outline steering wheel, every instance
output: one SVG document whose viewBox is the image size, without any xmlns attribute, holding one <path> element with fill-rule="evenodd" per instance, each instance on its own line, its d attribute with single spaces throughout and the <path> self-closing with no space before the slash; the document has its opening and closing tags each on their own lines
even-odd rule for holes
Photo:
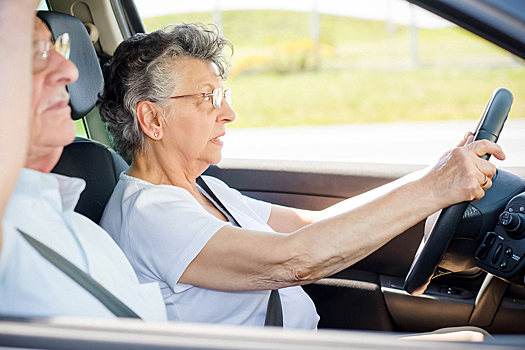
<svg viewBox="0 0 525 350">
<path fill-rule="evenodd" d="M 404 289 L 409 293 L 413 295 L 420 295 L 425 291 L 432 278 L 448 272 L 438 268 L 449 245 L 453 238 L 457 228 L 470 202 L 462 202 L 441 210 L 428 236 L 424 237 L 418 250 L 405 280 Z M 485 139 L 496 143 L 505 122 L 511 107 L 513 100 L 513 96 L 510 91 L 504 88 L 497 88 L 493 93 L 486 106 L 477 126 L 474 141 Z M 491 157 L 489 154 L 480 157 L 487 160 Z"/>
</svg>

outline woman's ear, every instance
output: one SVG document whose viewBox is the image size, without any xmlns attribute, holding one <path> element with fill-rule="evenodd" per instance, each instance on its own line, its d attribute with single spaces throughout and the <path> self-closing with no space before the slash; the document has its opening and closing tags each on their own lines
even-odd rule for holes
<svg viewBox="0 0 525 350">
<path fill-rule="evenodd" d="M 137 113 L 137 119 L 144 133 L 149 137 L 154 140 L 159 140 L 162 138 L 163 122 L 163 118 L 161 118 L 161 111 L 158 105 L 152 102 L 148 101 L 142 101 L 137 104 L 136 115 Z"/>
</svg>

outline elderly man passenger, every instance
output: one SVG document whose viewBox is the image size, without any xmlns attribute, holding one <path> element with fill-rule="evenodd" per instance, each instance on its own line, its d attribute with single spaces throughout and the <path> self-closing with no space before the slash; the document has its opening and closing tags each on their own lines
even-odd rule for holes
<svg viewBox="0 0 525 350">
<path fill-rule="evenodd" d="M 123 253 L 107 233 L 89 219 L 73 211 L 85 184 L 83 180 L 49 173 L 57 163 L 64 147 L 73 141 L 75 133 L 66 86 L 78 78 L 77 67 L 68 59 L 69 51 L 68 35 L 64 34 L 53 44 L 50 32 L 42 21 L 34 16 L 38 1 L 0 1 L 0 45 L 3 49 L 1 69 L 2 85 L 14 91 L 1 96 L 2 124 L 0 130 L 2 143 L 0 181 L 2 188 L 0 199 L 2 211 L 0 267 L 0 314 L 4 316 L 33 317 L 73 316 L 90 317 L 116 317 L 101 302 L 39 254 L 21 235 L 20 231 L 44 244 L 67 259 L 99 283 L 145 320 L 166 321 L 166 314 L 158 284 L 140 285 L 134 272 Z M 19 176 L 13 191 L 8 184 L 13 175 Z M 16 107 L 16 113 L 6 113 L 6 107 Z M 14 70 L 14 77 L 7 71 Z"/>
<path fill-rule="evenodd" d="M 138 35 L 121 43 L 104 73 L 105 86 L 99 100 L 101 114 L 113 138 L 114 148 L 133 163 L 127 172 L 122 174 L 100 222 L 127 255 L 141 282 L 160 282 L 169 320 L 263 326 L 270 290 L 280 289 L 284 327 L 314 329 L 318 319 L 313 303 L 300 286 L 342 270 L 368 255 L 402 232 L 438 210 L 458 202 L 478 200 L 490 186 L 495 167 L 478 156 L 488 153 L 504 159 L 500 146 L 484 141 L 471 143 L 471 136 L 447 154 L 424 176 L 399 187 L 367 204 L 333 216 L 338 206 L 325 211 L 313 212 L 274 205 L 246 197 L 216 178 L 204 177 L 205 181 L 227 210 L 223 210 L 208 192 L 196 184 L 196 180 L 210 165 L 220 163 L 226 124 L 233 122 L 236 116 L 231 107 L 231 92 L 223 86 L 229 62 L 224 52 L 229 42 L 201 25 L 178 25 L 167 30 Z"/>
</svg>

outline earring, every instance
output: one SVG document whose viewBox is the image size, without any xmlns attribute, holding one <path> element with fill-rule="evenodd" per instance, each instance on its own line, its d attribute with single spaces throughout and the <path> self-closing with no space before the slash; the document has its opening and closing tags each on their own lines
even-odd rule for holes
<svg viewBox="0 0 525 350">
<path fill-rule="evenodd" d="M 158 133 L 154 133 L 154 136 L 155 138 L 158 137 Z"/>
</svg>

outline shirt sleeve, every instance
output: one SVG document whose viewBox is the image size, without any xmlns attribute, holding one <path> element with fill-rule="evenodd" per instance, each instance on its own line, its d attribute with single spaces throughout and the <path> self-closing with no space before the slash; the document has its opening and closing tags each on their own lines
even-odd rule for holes
<svg viewBox="0 0 525 350">
<path fill-rule="evenodd" d="M 173 290 L 187 267 L 199 253 L 211 237 L 222 227 L 228 223 L 222 221 L 207 212 L 186 190 L 177 187 L 160 185 L 138 191 L 132 200 L 136 201 L 130 207 L 128 233 L 135 263 L 142 273 L 153 279 L 162 280 Z"/>
</svg>

